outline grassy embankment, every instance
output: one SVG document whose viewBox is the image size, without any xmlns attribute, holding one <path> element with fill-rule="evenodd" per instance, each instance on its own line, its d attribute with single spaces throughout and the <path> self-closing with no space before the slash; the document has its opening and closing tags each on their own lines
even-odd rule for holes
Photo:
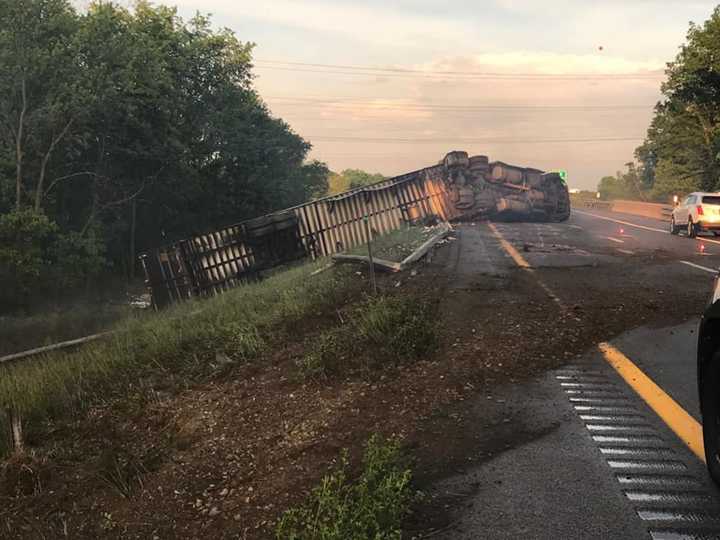
<svg viewBox="0 0 720 540">
<path fill-rule="evenodd" d="M 42 434 L 54 420 L 72 415 L 79 418 L 94 405 L 112 401 L 141 402 L 159 387 L 165 392 L 182 392 L 197 383 L 220 375 L 232 377 L 233 367 L 255 361 L 259 363 L 288 339 L 307 339 L 303 354 L 297 362 L 297 376 L 308 378 L 366 375 L 375 368 L 419 359 L 435 347 L 436 339 L 432 308 L 410 296 L 365 296 L 366 282 L 355 275 L 352 268 L 334 268 L 314 275 L 326 262 L 319 261 L 274 274 L 262 282 L 244 286 L 217 297 L 183 304 L 148 318 L 124 320 L 116 326 L 117 333 L 107 341 L 90 344 L 72 353 L 56 354 L 0 368 L 0 407 L 3 412 L 10 409 L 22 417 L 28 446 L 42 447 Z M 282 537 L 316 538 L 319 530 L 307 529 L 302 534 L 307 508 L 312 508 L 328 522 L 344 523 L 348 505 L 365 508 L 366 517 L 388 533 L 399 530 L 399 521 L 409 505 L 409 469 L 399 463 L 400 451 L 396 442 L 381 442 L 373 438 L 366 453 L 364 470 L 357 479 L 349 479 L 346 468 L 330 472 L 305 506 L 285 514 L 280 531 Z M 427 231 L 406 229 L 377 240 L 378 250 L 385 255 L 394 253 L 401 258 L 426 239 Z M 322 538 L 342 538 L 348 531 L 343 524 L 334 536 L 323 533 Z M 0 438 L 0 456 L 10 451 L 8 438 Z M 0 433 L 8 434 L 7 418 L 0 413 Z M 376 515 L 392 507 L 391 519 Z"/>
<path fill-rule="evenodd" d="M 31 438 L 34 427 L 46 418 L 80 410 L 98 400 L 146 385 L 151 388 L 161 376 L 166 386 L 170 384 L 182 387 L 227 369 L 234 364 L 257 359 L 271 348 L 273 341 L 283 339 L 283 331 L 300 322 L 306 314 L 337 305 L 349 291 L 348 272 L 341 269 L 310 276 L 320 263 L 312 263 L 276 274 L 259 283 L 251 284 L 210 299 L 183 303 L 149 318 L 123 320 L 113 328 L 118 333 L 106 341 L 87 345 L 71 353 L 58 353 L 3 367 L 0 371 L 0 402 L 3 412 L 9 408 L 21 415 Z M 0 444 L 0 453 L 8 451 L 4 439 Z"/>
</svg>

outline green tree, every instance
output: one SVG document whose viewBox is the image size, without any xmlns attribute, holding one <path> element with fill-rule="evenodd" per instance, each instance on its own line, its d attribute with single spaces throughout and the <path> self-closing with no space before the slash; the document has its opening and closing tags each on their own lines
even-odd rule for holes
<svg viewBox="0 0 720 540">
<path fill-rule="evenodd" d="M 350 190 L 370 185 L 385 180 L 386 177 L 378 173 L 371 173 L 358 169 L 345 169 L 340 173 L 330 172 L 328 179 L 328 195 L 335 195 Z"/>
<path fill-rule="evenodd" d="M 677 195 L 681 197 L 693 191 L 698 191 L 702 189 L 700 176 L 696 175 L 688 175 L 683 167 L 681 167 L 669 160 L 661 159 L 657 165 L 655 173 L 655 182 L 652 191 L 652 196 L 654 200 L 665 201 L 670 200 L 672 196 Z"/>
<path fill-rule="evenodd" d="M 647 134 L 645 143 L 635 152 L 647 171 L 646 184 L 653 185 L 653 194 L 660 198 L 676 190 L 680 192 L 687 189 L 716 190 L 720 184 L 720 6 L 703 25 L 691 24 L 685 42 L 673 63 L 669 63 L 666 71 L 667 80 L 662 87 L 663 99 L 656 107 L 655 115 Z"/>
<path fill-rule="evenodd" d="M 601 179 L 598 185 L 598 190 L 604 199 L 633 199 L 646 200 L 646 194 L 643 189 L 642 178 L 642 168 L 638 169 L 634 163 L 626 163 L 627 171 L 624 173 L 618 171 L 615 176 L 606 176 Z"/>
<path fill-rule="evenodd" d="M 336 195 L 343 192 L 350 190 L 350 183 L 348 179 L 341 174 L 330 171 L 328 177 L 328 186 L 327 195 Z"/>
<path fill-rule="evenodd" d="M 22 212 L 27 206 L 59 227 L 52 253 L 63 253 L 88 273 L 98 270 L 103 257 L 116 269 L 132 276 L 138 252 L 194 233 L 227 225 L 321 196 L 329 189 L 326 164 L 306 161 L 311 145 L 281 119 L 273 117 L 253 86 L 252 59 L 253 44 L 241 41 L 229 30 L 214 30 L 208 17 L 199 15 L 185 23 L 174 9 L 139 0 L 130 10 L 109 2 L 94 2 L 80 14 L 65 0 L 0 0 L 0 212 Z"/>
<path fill-rule="evenodd" d="M 80 83 L 79 68 L 73 44 L 73 36 L 79 22 L 67 0 L 0 0 L 0 97 L 1 146 L 14 150 L 10 154 L 15 171 L 14 207 L 18 210 L 25 203 L 31 202 L 36 211 L 40 210 L 49 165 L 59 145 L 66 140 L 78 115 L 83 93 Z"/>
<path fill-rule="evenodd" d="M 598 185 L 598 191 L 603 199 L 620 199 L 627 198 L 628 193 L 629 192 L 619 176 L 606 176 L 601 179 Z"/>
<path fill-rule="evenodd" d="M 357 169 L 346 169 L 341 173 L 349 182 L 350 189 L 353 189 L 373 184 L 385 180 L 385 177 L 381 174 L 377 173 L 373 174 Z"/>
</svg>

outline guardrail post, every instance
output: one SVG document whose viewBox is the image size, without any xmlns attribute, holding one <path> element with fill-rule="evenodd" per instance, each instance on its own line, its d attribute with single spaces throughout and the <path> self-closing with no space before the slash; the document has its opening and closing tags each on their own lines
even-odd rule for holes
<svg viewBox="0 0 720 540">
<path fill-rule="evenodd" d="M 15 454 L 21 454 L 24 450 L 24 446 L 21 415 L 11 407 L 6 408 L 6 413 L 10 427 L 10 439 L 12 448 Z"/>
<path fill-rule="evenodd" d="M 370 229 L 369 222 L 369 216 L 365 215 L 363 222 L 364 221 L 367 237 L 368 254 L 370 275 L 372 285 L 373 295 L 377 295 L 377 287 L 376 283 L 374 262 L 373 259 L 371 243 L 372 243 L 372 233 Z"/>
</svg>

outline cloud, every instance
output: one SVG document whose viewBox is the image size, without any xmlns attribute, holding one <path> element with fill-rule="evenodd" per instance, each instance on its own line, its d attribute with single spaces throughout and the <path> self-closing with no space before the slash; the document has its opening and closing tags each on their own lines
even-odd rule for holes
<svg viewBox="0 0 720 540">
<path fill-rule="evenodd" d="M 334 2 L 319 0 L 308 0 L 301 2 L 290 0 L 276 0 L 261 2 L 237 2 L 233 0 L 206 0 L 201 5 L 195 0 L 176 0 L 177 5 L 189 9 L 199 7 L 216 15 L 216 20 L 237 20 L 241 18 L 250 18 L 266 24 L 289 27 L 327 34 L 342 35 L 355 41 L 363 41 L 378 44 L 412 46 L 429 42 L 435 43 L 439 41 L 457 43 L 463 40 L 462 36 L 471 30 L 470 26 L 461 21 L 424 15 L 408 10 L 398 10 L 389 5 L 377 6 L 357 3 Z"/>
<path fill-rule="evenodd" d="M 593 54 L 562 53 L 543 51 L 516 50 L 492 53 L 481 53 L 466 57 L 461 57 L 437 59 L 426 65 L 431 70 L 439 70 L 462 69 L 468 71 L 485 71 L 491 70 L 510 74 L 520 72 L 526 72 L 540 74 L 632 74 L 644 72 L 660 72 L 664 67 L 664 61 L 657 59 L 633 60 L 619 56 L 607 55 L 599 51 Z"/>
</svg>

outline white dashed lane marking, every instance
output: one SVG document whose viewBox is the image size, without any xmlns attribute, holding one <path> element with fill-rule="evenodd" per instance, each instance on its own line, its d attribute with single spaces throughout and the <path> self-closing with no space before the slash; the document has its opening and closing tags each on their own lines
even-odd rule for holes
<svg viewBox="0 0 720 540">
<path fill-rule="evenodd" d="M 613 237 L 604 237 L 605 239 L 618 243 L 624 243 L 624 241 Z"/>
<path fill-rule="evenodd" d="M 682 264 L 701 270 L 710 273 L 717 274 L 719 269 L 715 269 L 700 265 L 687 261 L 677 261 Z"/>
</svg>

